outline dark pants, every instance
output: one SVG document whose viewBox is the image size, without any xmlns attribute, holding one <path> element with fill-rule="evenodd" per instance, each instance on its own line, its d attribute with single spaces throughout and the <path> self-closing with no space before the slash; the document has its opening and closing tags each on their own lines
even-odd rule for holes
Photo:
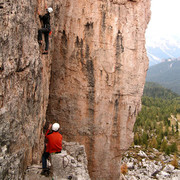
<svg viewBox="0 0 180 180">
<path fill-rule="evenodd" d="M 48 51 L 49 43 L 49 35 L 50 29 L 48 28 L 41 28 L 43 29 L 39 29 L 38 32 L 38 41 L 41 41 L 42 39 L 42 32 L 44 34 L 45 42 L 46 46 L 45 44 L 45 51 Z"/>
<path fill-rule="evenodd" d="M 47 160 L 50 154 L 48 152 L 44 152 L 42 156 L 42 167 L 44 170 L 47 169 Z"/>
<path fill-rule="evenodd" d="M 42 169 L 45 170 L 47 169 L 47 159 L 49 158 L 50 154 L 51 153 L 45 152 L 44 152 L 42 156 Z M 62 152 L 60 150 L 59 152 L 55 152 L 55 154 L 60 153 Z"/>
</svg>

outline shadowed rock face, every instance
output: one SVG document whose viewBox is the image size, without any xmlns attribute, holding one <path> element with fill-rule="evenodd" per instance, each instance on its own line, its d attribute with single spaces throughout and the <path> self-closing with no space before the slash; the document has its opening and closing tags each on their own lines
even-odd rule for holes
<svg viewBox="0 0 180 180">
<path fill-rule="evenodd" d="M 145 43 L 145 31 L 150 15 L 150 1 L 141 0 L 139 1 L 117 0 L 95 1 L 71 1 L 65 0 L 54 4 L 55 31 L 54 38 L 55 49 L 53 55 L 49 103 L 47 113 L 47 119 L 52 122 L 57 121 L 61 124 L 63 136 L 68 141 L 77 141 L 85 145 L 88 158 L 89 171 L 92 179 L 118 179 L 119 175 L 121 155 L 129 146 L 133 139 L 133 135 L 132 131 L 136 116 L 141 106 L 140 100 L 142 95 L 146 72 L 148 67 L 148 60 L 146 56 Z"/>
<path fill-rule="evenodd" d="M 58 121 L 61 125 L 64 139 L 68 141 L 77 141 L 81 144 L 85 145 L 89 166 L 89 171 L 92 179 L 117 179 L 119 176 L 119 165 L 121 158 L 121 154 L 128 148 L 132 141 L 133 136 L 132 131 L 136 116 L 140 108 L 140 100 L 143 90 L 148 62 L 145 49 L 145 31 L 150 15 L 150 0 L 98 0 L 94 1 L 76 0 L 48 0 L 47 5 L 53 7 L 54 10 L 51 16 L 52 29 L 53 33 L 50 38 L 50 52 L 48 56 L 41 57 L 39 47 L 37 43 L 37 31 L 40 26 L 37 11 L 44 12 L 45 0 L 17 1 L 8 0 L 0 3 L 1 26 L 0 45 L 1 50 L 0 59 L 0 140 L 1 146 L 0 157 L 1 169 L 0 178 L 13 179 L 22 178 L 23 169 L 29 164 L 40 159 L 41 151 L 43 147 L 43 143 L 41 135 L 46 116 L 46 109 L 48 103 L 47 116 L 48 123 Z M 49 80 L 52 67 L 50 87 L 50 94 L 49 91 Z"/>
<path fill-rule="evenodd" d="M 46 111 L 49 93 L 50 62 L 50 58 L 46 57 L 42 58 L 39 52 L 39 46 L 37 42 L 37 32 L 39 19 L 36 12 L 38 7 L 37 1 L 29 1 L 19 0 L 17 1 L 7 0 L 5 1 L 1 1 L 0 6 L 0 10 L 1 20 L 0 24 L 1 28 L 0 43 L 0 123 L 0 179 L 21 179 L 23 171 L 27 165 L 40 160 L 41 154 L 43 147 L 43 139 L 41 136 L 43 126 L 45 122 Z"/>
</svg>

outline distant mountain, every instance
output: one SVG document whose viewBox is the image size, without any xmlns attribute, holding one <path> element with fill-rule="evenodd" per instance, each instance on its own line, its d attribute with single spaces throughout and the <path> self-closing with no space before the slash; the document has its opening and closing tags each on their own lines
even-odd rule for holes
<svg viewBox="0 0 180 180">
<path fill-rule="evenodd" d="M 161 85 L 166 88 L 167 88 L 180 95 L 180 60 L 178 59 L 175 60 L 169 59 L 163 62 L 156 65 L 150 67 L 147 73 L 146 81 L 151 82 L 155 82 Z"/>
<path fill-rule="evenodd" d="M 149 66 L 151 66 L 159 63 L 162 62 L 163 59 L 167 59 L 171 58 L 171 59 L 180 57 L 180 38 L 174 37 L 160 38 L 156 37 L 158 38 L 147 38 L 146 43 L 147 54 L 149 59 Z"/>
</svg>

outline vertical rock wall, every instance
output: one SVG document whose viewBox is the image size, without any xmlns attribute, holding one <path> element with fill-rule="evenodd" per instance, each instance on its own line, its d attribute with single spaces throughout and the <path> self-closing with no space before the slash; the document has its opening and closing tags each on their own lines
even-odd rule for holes
<svg viewBox="0 0 180 180">
<path fill-rule="evenodd" d="M 31 163 L 40 160 L 40 156 L 43 148 L 43 137 L 41 137 L 42 128 L 45 122 L 46 111 L 49 93 L 50 63 L 50 56 L 42 57 L 39 52 L 39 46 L 37 42 L 37 35 L 38 27 L 40 27 L 39 21 L 37 13 L 38 7 L 38 1 L 34 0 L 29 1 L 21 0 L 2 0 L 0 4 L 0 15 L 1 19 L 0 24 L 1 33 L 0 38 L 0 111 L 0 179 L 22 179 L 24 169 Z"/>
<path fill-rule="evenodd" d="M 53 53 L 52 69 L 50 87 L 50 96 L 47 114 L 48 121 L 53 122 L 58 121 L 61 125 L 64 139 L 68 141 L 77 141 L 85 145 L 88 158 L 89 171 L 92 179 L 113 179 L 117 180 L 119 177 L 121 155 L 129 146 L 133 139 L 133 135 L 132 131 L 136 116 L 140 108 L 141 104 L 140 100 L 142 95 L 148 63 L 145 47 L 145 32 L 150 16 L 150 0 L 64 0 L 54 1 L 54 41 L 55 47 Z"/>
<path fill-rule="evenodd" d="M 121 153 L 128 148 L 132 141 L 133 136 L 132 131 L 136 116 L 140 108 L 140 99 L 142 94 L 148 62 L 145 49 L 145 31 L 150 15 L 149 8 L 150 4 L 150 0 L 57 0 L 32 0 L 28 1 L 22 0 L 1 0 L 0 5 L 1 26 L 0 45 L 0 125 L 0 179 L 22 179 L 22 174 L 27 165 L 40 159 L 41 151 L 43 147 L 43 138 L 41 135 L 43 126 L 45 122 L 49 91 L 49 80 L 52 60 L 52 67 L 50 87 L 50 96 L 47 115 L 48 121 L 52 122 L 59 121 L 62 127 L 62 132 L 65 140 L 78 142 L 85 145 L 89 163 L 89 169 L 92 179 L 117 179 L 119 176 L 119 165 L 121 158 Z M 53 34 L 50 38 L 50 52 L 48 56 L 42 56 L 37 42 L 37 30 L 40 26 L 37 14 L 38 8 L 43 14 L 45 2 L 54 9 L 51 20 Z"/>
</svg>

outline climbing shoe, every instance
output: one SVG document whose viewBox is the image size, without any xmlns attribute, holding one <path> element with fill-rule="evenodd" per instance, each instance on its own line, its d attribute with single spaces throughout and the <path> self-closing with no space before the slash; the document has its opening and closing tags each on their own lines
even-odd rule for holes
<svg viewBox="0 0 180 180">
<path fill-rule="evenodd" d="M 40 44 L 38 45 L 42 45 L 42 40 L 41 40 L 37 42 Z"/>
<path fill-rule="evenodd" d="M 48 51 L 45 51 L 41 54 L 48 54 Z"/>
<path fill-rule="evenodd" d="M 47 177 L 49 176 L 49 171 L 47 170 L 42 170 L 41 175 L 43 175 Z"/>
</svg>

